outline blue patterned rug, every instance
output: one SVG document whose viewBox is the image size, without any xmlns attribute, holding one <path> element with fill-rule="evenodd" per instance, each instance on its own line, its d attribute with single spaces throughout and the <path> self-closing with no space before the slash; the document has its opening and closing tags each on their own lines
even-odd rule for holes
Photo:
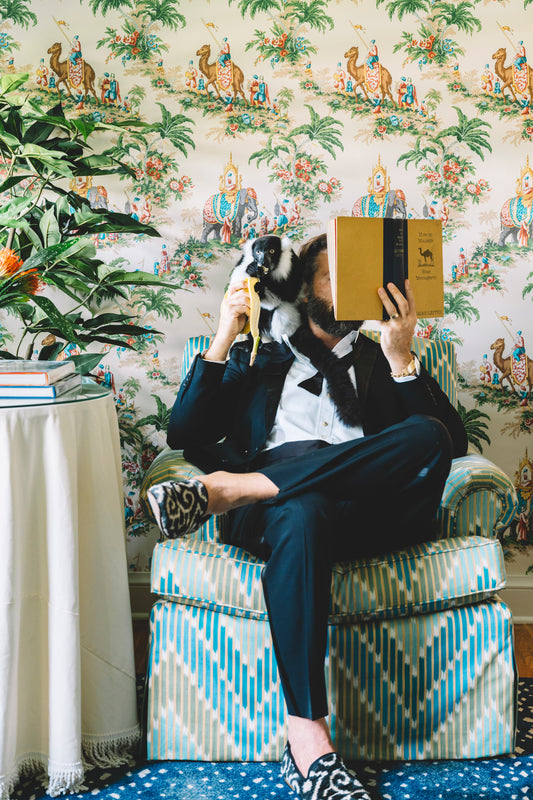
<svg viewBox="0 0 533 800">
<path fill-rule="evenodd" d="M 478 760 L 366 763 L 352 765 L 374 800 L 518 800 L 533 800 L 533 678 L 519 683 L 518 728 L 516 750 L 512 756 Z M 74 800 L 87 800 L 88 795 L 104 800 L 136 800 L 141 797 L 146 800 L 244 800 L 292 800 L 296 797 L 280 778 L 279 763 L 246 763 L 168 762 L 137 763 L 134 767 L 113 770 L 89 769 L 86 776 L 86 793 L 69 796 Z M 47 797 L 45 776 L 21 782 L 11 797 L 22 800 L 36 800 Z"/>
</svg>

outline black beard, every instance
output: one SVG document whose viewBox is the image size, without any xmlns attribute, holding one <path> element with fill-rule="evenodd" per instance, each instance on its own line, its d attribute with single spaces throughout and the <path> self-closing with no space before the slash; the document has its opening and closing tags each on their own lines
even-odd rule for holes
<svg viewBox="0 0 533 800">
<path fill-rule="evenodd" d="M 311 291 L 306 305 L 308 317 L 326 333 L 333 336 L 342 338 L 352 331 L 358 330 L 363 323 L 363 320 L 348 321 L 338 320 L 335 319 L 333 308 L 322 298 L 315 296 Z"/>
</svg>

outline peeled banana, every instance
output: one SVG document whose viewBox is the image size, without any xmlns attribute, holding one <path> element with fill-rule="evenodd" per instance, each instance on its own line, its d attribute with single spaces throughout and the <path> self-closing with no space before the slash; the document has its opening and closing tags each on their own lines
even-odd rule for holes
<svg viewBox="0 0 533 800">
<path fill-rule="evenodd" d="M 257 277 L 246 276 L 247 289 L 250 299 L 250 316 L 242 333 L 251 333 L 253 338 L 253 345 L 250 357 L 250 367 L 254 364 L 260 341 L 259 325 L 260 307 L 260 298 L 255 288 L 258 281 Z"/>
<path fill-rule="evenodd" d="M 256 284 L 260 281 L 257 277 L 246 276 L 246 289 L 250 298 L 250 315 L 242 331 L 243 334 L 251 333 L 253 337 L 253 345 L 250 357 L 250 367 L 254 364 L 260 340 L 259 326 L 260 306 L 260 298 L 255 288 Z"/>
</svg>

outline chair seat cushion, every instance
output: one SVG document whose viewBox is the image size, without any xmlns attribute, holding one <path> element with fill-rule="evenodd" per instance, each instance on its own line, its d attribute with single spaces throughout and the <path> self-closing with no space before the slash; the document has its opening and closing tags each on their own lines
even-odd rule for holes
<svg viewBox="0 0 533 800">
<path fill-rule="evenodd" d="M 333 570 L 330 624 L 347 624 L 366 619 L 386 619 L 423 613 L 474 603 L 493 595 L 506 585 L 502 548 L 498 540 L 481 537 L 456 537 L 422 544 L 380 556 L 335 564 Z M 260 574 L 265 563 L 239 547 L 187 538 L 159 542 L 154 549 L 151 576 L 152 592 L 172 601 L 215 610 L 224 613 L 258 619 L 267 619 Z"/>
</svg>

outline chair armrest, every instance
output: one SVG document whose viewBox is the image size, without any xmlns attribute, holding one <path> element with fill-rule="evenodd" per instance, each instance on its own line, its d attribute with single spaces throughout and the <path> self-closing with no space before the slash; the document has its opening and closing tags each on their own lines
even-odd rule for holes
<svg viewBox="0 0 533 800">
<path fill-rule="evenodd" d="M 472 454 L 453 460 L 451 470 L 446 483 L 437 517 L 438 534 L 444 538 L 460 536 L 476 536 L 495 537 L 510 525 L 518 506 L 515 488 L 511 480 L 500 468 L 484 457 L 478 454 Z"/>
<path fill-rule="evenodd" d="M 156 484 L 172 480 L 187 479 L 203 474 L 202 470 L 185 460 L 182 450 L 173 450 L 167 447 L 155 458 L 142 479 L 139 495 L 140 504 L 144 514 L 152 523 L 157 524 L 147 499 L 147 492 L 150 487 Z M 189 538 L 206 541 L 217 542 L 223 541 L 225 515 L 212 516 L 196 533 L 191 534 Z"/>
</svg>

